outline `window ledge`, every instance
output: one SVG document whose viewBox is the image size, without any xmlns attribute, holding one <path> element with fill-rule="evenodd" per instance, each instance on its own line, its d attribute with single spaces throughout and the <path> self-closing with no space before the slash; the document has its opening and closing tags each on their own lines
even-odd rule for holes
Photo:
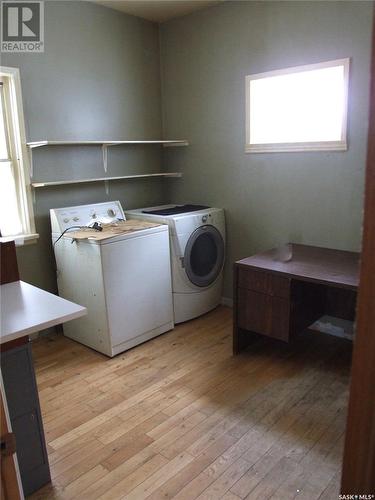
<svg viewBox="0 0 375 500">
<path fill-rule="evenodd" d="M 0 243 L 2 243 L 10 241 L 15 241 L 16 246 L 21 246 L 36 243 L 39 237 L 39 233 L 31 233 L 27 234 L 23 234 L 19 235 L 11 236 L 0 237 Z"/>
<path fill-rule="evenodd" d="M 245 149 L 245 153 L 261 153 L 278 152 L 276 153 L 285 152 L 302 152 L 306 151 L 310 152 L 315 151 L 347 151 L 348 147 L 346 141 L 326 141 L 328 142 L 305 143 L 289 143 L 267 144 L 246 144 Z"/>
</svg>

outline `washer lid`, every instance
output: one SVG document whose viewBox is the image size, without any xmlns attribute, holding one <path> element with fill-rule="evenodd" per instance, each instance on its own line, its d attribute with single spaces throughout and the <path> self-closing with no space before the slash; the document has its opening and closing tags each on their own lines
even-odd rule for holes
<svg viewBox="0 0 375 500">
<path fill-rule="evenodd" d="M 201 287 L 206 287 L 213 283 L 219 275 L 222 269 L 224 262 L 225 248 L 224 241 L 219 231 L 213 225 L 205 225 L 196 229 L 191 235 L 185 247 L 184 264 L 186 273 L 190 281 L 195 285 Z"/>
</svg>

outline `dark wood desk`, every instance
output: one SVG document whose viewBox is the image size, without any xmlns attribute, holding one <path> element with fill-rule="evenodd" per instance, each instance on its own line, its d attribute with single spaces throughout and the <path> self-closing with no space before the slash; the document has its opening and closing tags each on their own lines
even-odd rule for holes
<svg viewBox="0 0 375 500">
<path fill-rule="evenodd" d="M 359 280 L 359 254 L 357 253 L 295 244 L 291 244 L 292 258 L 288 262 L 279 261 L 277 248 L 272 250 L 243 259 L 234 264 L 234 316 L 233 351 L 236 355 L 249 343 L 252 333 L 264 335 L 288 342 L 292 339 L 295 334 L 303 330 L 325 314 L 346 319 L 353 320 L 355 315 L 356 294 Z"/>
</svg>

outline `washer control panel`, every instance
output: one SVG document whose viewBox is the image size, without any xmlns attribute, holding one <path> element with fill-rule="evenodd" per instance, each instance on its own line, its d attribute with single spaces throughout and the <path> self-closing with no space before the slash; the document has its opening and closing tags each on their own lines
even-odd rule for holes
<svg viewBox="0 0 375 500">
<path fill-rule="evenodd" d="M 111 201 L 102 203 L 60 208 L 50 210 L 52 233 L 60 233 L 72 226 L 86 226 L 91 225 L 95 222 L 102 223 L 109 223 L 118 220 L 125 220 L 125 216 L 120 201 Z"/>
</svg>

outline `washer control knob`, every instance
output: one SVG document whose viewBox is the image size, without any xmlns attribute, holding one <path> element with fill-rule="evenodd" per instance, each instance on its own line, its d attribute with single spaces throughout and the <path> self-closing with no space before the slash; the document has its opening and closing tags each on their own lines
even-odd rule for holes
<svg viewBox="0 0 375 500">
<path fill-rule="evenodd" d="M 97 217 L 97 215 L 94 211 L 94 213 L 92 213 L 91 217 L 94 219 L 98 218 Z"/>
<path fill-rule="evenodd" d="M 79 221 L 79 217 L 75 216 L 77 217 L 73 217 L 73 221 L 75 222 Z"/>
<path fill-rule="evenodd" d="M 68 223 L 69 222 L 69 218 L 64 218 L 63 221 L 64 223 Z"/>
<path fill-rule="evenodd" d="M 203 223 L 207 222 L 208 216 L 207 215 L 203 215 L 202 217 L 202 221 Z"/>
<path fill-rule="evenodd" d="M 107 212 L 108 216 L 113 217 L 115 217 L 116 213 L 114 209 L 110 208 Z"/>
</svg>

